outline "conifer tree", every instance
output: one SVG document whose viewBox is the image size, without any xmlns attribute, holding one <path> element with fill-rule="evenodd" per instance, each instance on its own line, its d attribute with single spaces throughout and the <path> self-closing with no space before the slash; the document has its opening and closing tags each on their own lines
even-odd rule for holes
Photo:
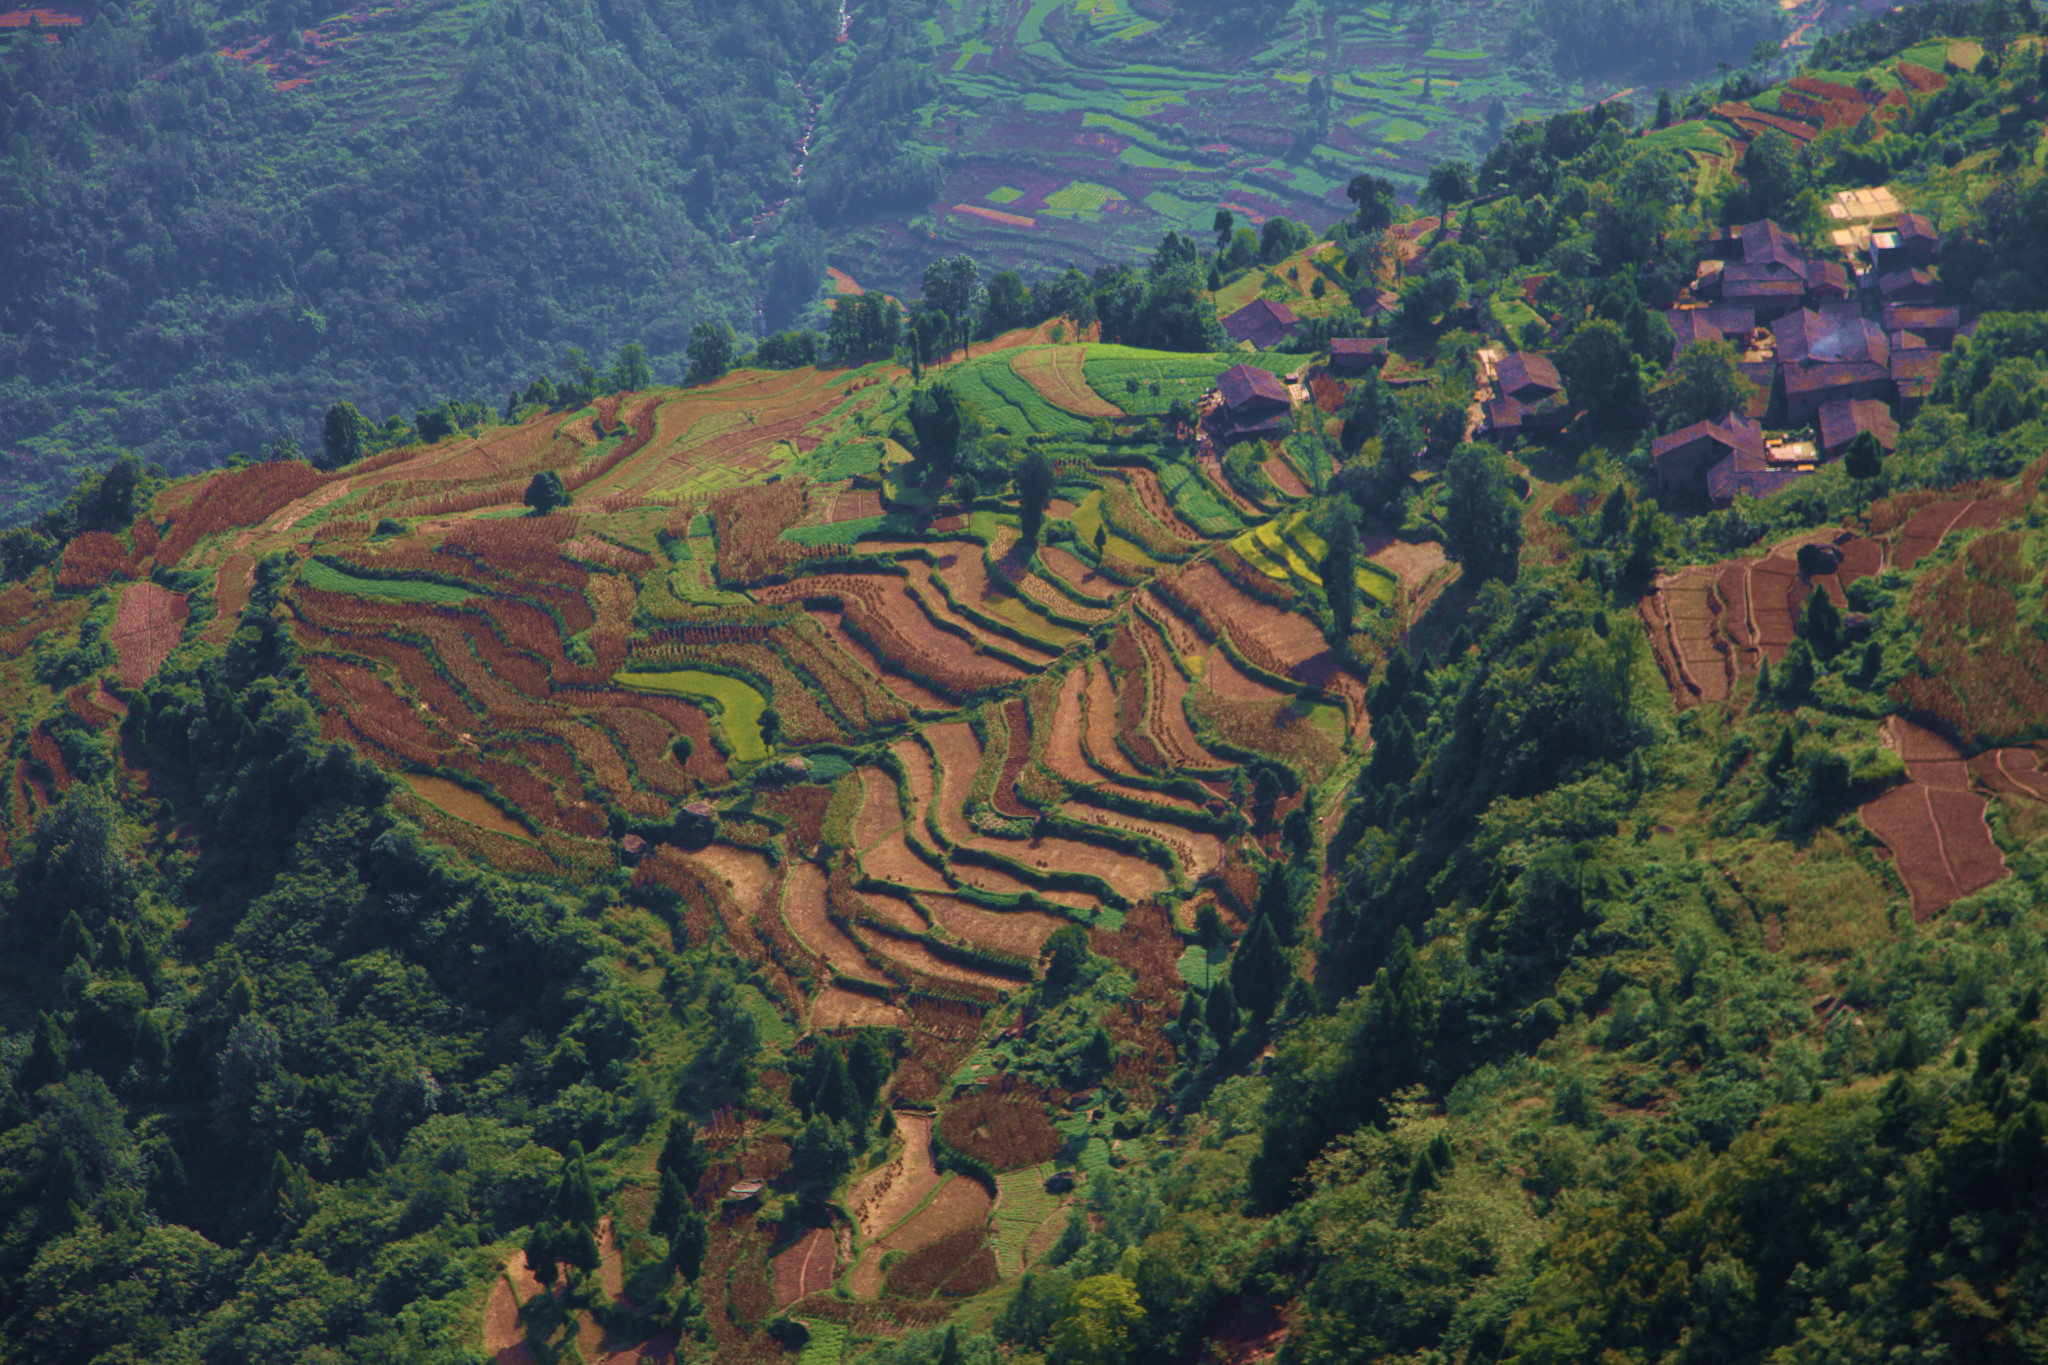
<svg viewBox="0 0 2048 1365">
<path fill-rule="evenodd" d="M 1227 1048 L 1238 1028 L 1238 1005 L 1228 977 L 1216 983 L 1209 993 L 1204 1013 L 1205 1023 L 1220 1047 Z"/>
<path fill-rule="evenodd" d="M 701 1271 L 703 1257 L 708 1247 L 708 1232 L 704 1218 L 691 1208 L 682 1214 L 670 1239 L 672 1264 L 687 1281 L 695 1282 Z"/>
<path fill-rule="evenodd" d="M 31 1094 L 43 1086 L 62 1080 L 67 1073 L 68 1042 L 53 1016 L 43 1011 L 38 1017 L 29 1055 L 20 1074 L 20 1089 Z"/>
<path fill-rule="evenodd" d="M 1238 947 L 1231 963 L 1230 982 L 1236 996 L 1253 1018 L 1261 1022 L 1269 1018 L 1284 992 L 1289 972 L 1289 965 L 1274 927 L 1265 915 L 1256 915 L 1244 939 Z"/>
</svg>

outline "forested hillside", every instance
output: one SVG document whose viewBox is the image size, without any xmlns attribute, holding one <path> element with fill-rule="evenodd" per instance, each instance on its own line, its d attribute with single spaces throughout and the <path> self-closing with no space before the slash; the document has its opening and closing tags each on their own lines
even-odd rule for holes
<svg viewBox="0 0 2048 1365">
<path fill-rule="evenodd" d="M 1361 172 L 1341 219 L 1167 232 L 1130 260 L 1031 280 L 954 253 L 924 261 L 905 299 L 847 292 L 826 326 L 745 340 L 693 323 L 666 384 L 631 345 L 510 377 L 505 404 L 444 403 L 392 425 L 328 405 L 308 450 L 177 477 L 128 456 L 89 473 L 0 553 L 0 1358 L 54 1362 L 781 1362 L 834 1365 L 2032 1360 L 2047 1268 L 2035 1217 L 2048 1177 L 2048 391 L 2048 43 L 2035 10 L 2001 1 L 1898 11 L 1825 39 L 1801 73 L 1512 122 L 1473 165 L 1431 164 L 1425 216 Z M 874 69 L 879 111 L 914 109 L 927 30 L 900 25 L 824 63 Z M 480 18 L 472 63 L 561 60 L 535 10 Z M 738 72 L 757 38 L 712 30 L 673 39 Z M 853 155 L 916 173 L 912 142 L 878 134 Z"/>
</svg>

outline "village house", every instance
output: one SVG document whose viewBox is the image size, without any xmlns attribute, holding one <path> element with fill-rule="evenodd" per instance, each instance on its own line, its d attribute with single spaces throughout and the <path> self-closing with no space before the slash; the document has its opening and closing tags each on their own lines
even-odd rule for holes
<svg viewBox="0 0 2048 1365">
<path fill-rule="evenodd" d="M 1251 365 L 1236 365 L 1223 372 L 1217 380 L 1216 400 L 1206 413 L 1206 424 L 1213 442 L 1219 450 L 1241 440 L 1277 440 L 1286 433 L 1292 400 L 1287 386 L 1271 372 Z"/>
<path fill-rule="evenodd" d="M 1726 508 L 1739 493 L 1766 497 L 1806 471 L 1809 466 L 1799 462 L 1774 460 L 1767 448 L 1760 425 L 1731 413 L 1719 422 L 1699 422 L 1653 441 L 1651 450 L 1660 490 Z"/>
<path fill-rule="evenodd" d="M 1877 400 L 1832 401 L 1822 405 L 1817 417 L 1820 457 L 1829 461 L 1840 458 L 1858 435 L 1866 431 L 1872 433 L 1886 453 L 1895 449 L 1898 437 L 1898 427 L 1887 405 Z"/>
<path fill-rule="evenodd" d="M 1300 318 L 1288 306 L 1259 297 L 1222 320 L 1224 331 L 1235 341 L 1250 344 L 1258 350 L 1275 349 L 1300 327 Z"/>
<path fill-rule="evenodd" d="M 1894 304 L 1884 308 L 1884 327 L 1894 349 L 1915 349 L 1926 347 L 1945 351 L 1951 348 L 1961 325 L 1960 311 L 1952 307 L 1915 306 Z"/>
<path fill-rule="evenodd" d="M 1877 289 L 1884 304 L 1888 306 L 1913 306 L 1934 304 L 1936 294 L 1935 278 L 1930 270 L 1915 267 L 1883 271 L 1877 278 Z"/>
<path fill-rule="evenodd" d="M 1771 327 L 1778 361 L 1778 377 L 1786 420 L 1799 425 L 1813 420 L 1822 404 L 1836 400 L 1891 399 L 1894 389 L 1890 368 L 1890 346 L 1882 330 L 1872 321 L 1844 312 L 1821 313 L 1805 309 L 1776 321 Z"/>
<path fill-rule="evenodd" d="M 1357 377 L 1384 366 L 1388 356 L 1388 342 L 1382 338 L 1335 338 L 1330 343 L 1330 374 L 1340 377 Z"/>
<path fill-rule="evenodd" d="M 1499 362 L 1496 370 L 1498 387 L 1501 396 L 1512 399 L 1526 406 L 1533 406 L 1564 391 L 1564 383 L 1554 363 L 1547 357 L 1537 353 L 1522 351 L 1508 355 Z"/>
</svg>

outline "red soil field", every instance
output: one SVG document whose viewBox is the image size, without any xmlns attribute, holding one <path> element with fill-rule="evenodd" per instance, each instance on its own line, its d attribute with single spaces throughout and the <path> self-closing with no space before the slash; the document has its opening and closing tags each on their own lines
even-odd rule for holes
<svg viewBox="0 0 2048 1365">
<path fill-rule="evenodd" d="M 926 893 L 918 898 L 940 926 L 964 942 L 1023 957 L 1036 958 L 1046 940 L 1066 922 L 1044 912 L 1024 910 L 992 911 L 946 894 Z"/>
<path fill-rule="evenodd" d="M 1053 720 L 1045 739 L 1042 757 L 1045 766 L 1057 776 L 1072 782 L 1087 783 L 1096 780 L 1097 776 L 1086 760 L 1082 747 L 1082 699 L 1088 684 L 1088 670 L 1081 666 L 1069 671 L 1062 681 Z"/>
<path fill-rule="evenodd" d="M 122 685 L 130 689 L 139 688 L 155 674 L 179 640 L 187 614 L 187 599 L 152 582 L 137 583 L 123 592 L 110 639 L 119 661 Z"/>
<path fill-rule="evenodd" d="M 854 823 L 853 842 L 856 849 L 870 848 L 887 834 L 901 826 L 904 821 L 893 775 L 880 767 L 861 767 L 856 774 L 862 788 L 861 804 Z"/>
<path fill-rule="evenodd" d="M 1122 596 L 1125 590 L 1121 585 L 1103 575 L 1073 553 L 1057 545 L 1041 545 L 1038 556 L 1050 571 L 1084 595 L 1106 606 Z"/>
<path fill-rule="evenodd" d="M 874 891 L 858 893 L 857 898 L 863 914 L 914 935 L 921 935 L 931 927 L 912 901 L 902 896 Z"/>
<path fill-rule="evenodd" d="M 1920 726 L 1896 718 L 1887 725 L 1887 741 L 1897 748 L 1907 765 L 1910 782 L 1865 805 L 1860 812 L 1866 825 L 1892 850 L 1897 868 L 1909 890 L 1916 922 L 1923 922 L 1957 899 L 1991 885 L 2006 875 L 2007 867 L 1985 821 L 1985 800 L 1969 787 L 1967 770 L 1955 748 L 1939 735 Z"/>
<path fill-rule="evenodd" d="M 993 614 L 993 591 L 976 547 L 965 553 L 941 553 L 935 566 L 912 560 L 905 563 L 911 595 L 941 627 L 949 627 L 964 634 L 973 644 L 1002 651 L 1035 666 L 1042 666 L 1055 658 L 1057 651 L 1048 646 L 1024 643 L 987 628 L 955 608 L 935 579 L 942 575 L 954 598 L 988 614 Z"/>
<path fill-rule="evenodd" d="M 859 945 L 828 918 L 826 912 L 826 876 L 815 864 L 797 858 L 788 863 L 782 898 L 783 917 L 805 947 L 824 960 L 842 976 L 880 986 L 889 986 L 889 981 L 868 962 Z"/>
<path fill-rule="evenodd" d="M 1051 1160 L 1062 1144 L 1046 1113 L 1044 1094 L 1035 1086 L 1004 1075 L 987 1088 L 969 1093 L 947 1105 L 940 1115 L 939 1133 L 950 1145 L 978 1159 L 999 1173 L 1026 1168 Z"/>
<path fill-rule="evenodd" d="M 1079 346 L 1058 346 L 1044 349 L 1018 351 L 1010 360 L 1011 369 L 1052 405 L 1081 417 L 1115 420 L 1125 415 L 1122 409 L 1104 399 L 1087 384 L 1083 372 L 1086 350 Z"/>
<path fill-rule="evenodd" d="M 1283 495 L 1293 499 L 1306 498 L 1310 492 L 1290 463 L 1280 456 L 1271 456 L 1260 466 L 1271 481 Z"/>
<path fill-rule="evenodd" d="M 828 1288 L 832 1280 L 836 1257 L 836 1239 L 830 1229 L 819 1228 L 813 1230 L 774 1259 L 773 1266 L 776 1306 L 785 1309 L 800 1299 Z"/>
<path fill-rule="evenodd" d="M 991 804 L 1000 814 L 1013 818 L 1032 818 L 1037 812 L 1019 802 L 1015 790 L 1016 780 L 1030 759 L 1032 742 L 1027 709 L 1021 698 L 1012 697 L 1004 703 L 1003 712 L 1007 727 L 1008 738 L 1005 762 L 991 797 Z"/>
<path fill-rule="evenodd" d="M 1970 761 L 1970 771 L 1986 786 L 2003 794 L 2015 794 L 2048 803 L 2048 771 L 2041 768 L 2042 752 L 2035 748 L 2010 747 L 1986 751 Z"/>
<path fill-rule="evenodd" d="M 157 552 L 158 563 L 173 567 L 204 537 L 229 528 L 258 526 L 287 505 L 319 488 L 328 478 L 301 462 L 259 464 L 213 476 L 203 481 L 191 501 L 170 511 L 170 528 Z"/>
<path fill-rule="evenodd" d="M 1641 605 L 1641 612 L 1660 665 L 1681 707 L 1695 702 L 1725 700 L 1729 694 L 1733 667 L 1725 644 L 1715 632 L 1717 598 L 1714 593 L 1717 570 L 1695 568 L 1664 578 Z"/>
</svg>

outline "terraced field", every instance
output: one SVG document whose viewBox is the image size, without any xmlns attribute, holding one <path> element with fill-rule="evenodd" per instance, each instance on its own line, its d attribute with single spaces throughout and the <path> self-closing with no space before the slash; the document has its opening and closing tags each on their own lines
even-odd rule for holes
<svg viewBox="0 0 2048 1365">
<path fill-rule="evenodd" d="M 1499 97 L 1514 118 L 1589 104 L 1613 93 L 1613 86 L 1580 85 L 1543 94 L 1511 74 L 1503 20 L 1485 8 L 1440 10 L 1428 18 L 1394 4 L 1267 11 L 1259 22 L 1216 28 L 1194 7 L 1134 7 L 1129 0 L 957 0 L 936 10 L 930 23 L 939 93 L 921 120 L 949 166 L 917 228 L 897 224 L 851 253 L 845 268 L 864 279 L 903 276 L 912 243 L 935 233 L 939 250 L 967 249 L 981 259 L 1046 272 L 1144 253 L 1168 230 L 1206 232 L 1219 204 L 1253 228 L 1275 213 L 1321 225 L 1348 210 L 1343 186 L 1363 166 L 1417 191 L 1430 165 L 1466 152 L 1464 130 L 1482 126 L 1486 106 Z"/>
<path fill-rule="evenodd" d="M 90 727 L 115 726 L 140 688 L 189 649 L 220 648 L 258 618 L 287 624 L 323 731 L 400 779 L 397 807 L 429 836 L 483 862 L 580 885 L 617 875 L 679 904 L 676 934 L 722 939 L 750 974 L 741 995 L 768 1047 L 803 1047 L 807 1036 L 879 1024 L 899 1031 L 912 1055 L 891 1084 L 900 1150 L 850 1194 L 858 1235 L 762 1246 L 758 1278 L 805 1321 L 830 1283 L 878 1304 L 918 1301 L 1019 1272 L 1048 1249 L 1064 1213 L 1039 1149 L 997 1189 L 931 1167 L 932 1114 L 1002 1077 L 988 1023 L 1037 974 L 1048 939 L 1074 927 L 1139 984 L 1115 1022 L 1124 1085 L 1143 1085 L 1179 1004 L 1194 897 L 1265 854 L 1228 798 L 1249 762 L 1269 763 L 1293 791 L 1325 781 L 1364 749 L 1364 678 L 1285 597 L 1312 591 L 1320 545 L 1298 515 L 1265 540 L 1193 467 L 1152 448 L 1101 444 L 1096 424 L 1208 383 L 1225 359 L 1034 343 L 979 355 L 950 372 L 1057 450 L 1060 485 L 1041 544 L 1023 545 L 1014 501 L 910 510 L 875 472 L 909 386 L 901 371 L 739 373 L 694 391 L 661 390 L 375 457 L 339 474 L 267 464 L 168 487 L 134 532 L 87 543 L 39 587 L 9 589 L 10 616 L 42 632 L 102 610 L 112 655 L 105 678 L 74 688 L 64 708 Z M 35 725 L 13 763 L 5 811 L 19 832 L 73 782 L 51 726 Z M 540 470 L 560 472 L 575 501 L 545 518 L 523 513 L 523 489 Z M 1107 1128 L 1082 1122 L 1059 1160 L 1086 1171 L 1108 1163 Z M 515 1332 L 521 1286 L 507 1282 L 490 1309 L 499 1335 Z M 1014 1101 L 1060 1115 L 1064 1097 L 1031 1088 Z M 1389 573 L 1369 564 L 1359 576 L 1370 595 Z"/>
</svg>

